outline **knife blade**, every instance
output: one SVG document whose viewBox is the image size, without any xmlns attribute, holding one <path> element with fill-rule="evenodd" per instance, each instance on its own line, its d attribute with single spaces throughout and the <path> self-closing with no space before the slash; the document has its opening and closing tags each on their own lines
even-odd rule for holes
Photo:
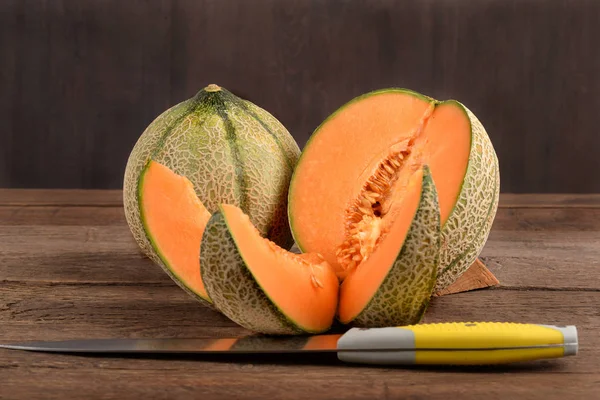
<svg viewBox="0 0 600 400">
<path fill-rule="evenodd" d="M 424 324 L 396 327 L 370 328 L 351 328 L 346 333 L 299 336 L 281 336 L 249 335 L 240 337 L 220 338 L 105 339 L 81 339 L 57 341 L 40 341 L 0 345 L 0 348 L 31 351 L 69 353 L 98 353 L 107 354 L 130 353 L 163 354 L 207 354 L 214 353 L 237 354 L 310 353 L 320 352 L 336 354 L 341 361 L 353 363 L 382 364 L 476 365 L 508 363 L 571 356 L 578 354 L 578 335 L 576 326 L 562 326 L 534 324 L 490 322 L 456 322 Z"/>
</svg>

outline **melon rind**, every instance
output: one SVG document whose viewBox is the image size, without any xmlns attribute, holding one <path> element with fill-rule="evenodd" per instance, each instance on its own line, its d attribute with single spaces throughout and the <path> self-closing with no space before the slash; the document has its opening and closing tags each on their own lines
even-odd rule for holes
<svg viewBox="0 0 600 400">
<path fill-rule="evenodd" d="M 199 300 L 204 300 L 188 288 L 185 283 L 176 278 L 171 270 L 160 257 L 146 230 L 142 219 L 140 183 L 143 171 L 152 159 L 191 181 L 197 196 L 211 214 L 216 211 L 219 203 L 234 204 L 242 209 L 261 233 L 280 246 L 287 249 L 293 244 L 287 214 L 287 195 L 292 173 L 300 155 L 300 150 L 296 142 L 283 125 L 267 111 L 234 95 L 225 89 L 210 86 L 198 92 L 195 96 L 176 105 L 163 112 L 145 129 L 132 149 L 125 169 L 123 185 L 123 196 L 125 216 L 133 236 L 144 254 L 163 269 L 181 288 Z"/>
<path fill-rule="evenodd" d="M 318 333 L 309 329 L 300 327 L 290 319 L 277 307 L 260 286 L 247 266 L 230 230 L 223 212 L 219 210 L 212 215 L 207 225 L 202 239 L 200 256 L 201 274 L 207 292 L 218 310 L 234 322 L 249 330 L 265 334 L 300 334 L 304 332 Z"/>
<path fill-rule="evenodd" d="M 467 270 L 480 254 L 487 240 L 494 220 L 498 205 L 500 183 L 498 159 L 491 141 L 485 129 L 478 118 L 463 104 L 453 99 L 439 104 L 452 103 L 464 111 L 471 124 L 471 145 L 469 159 L 461 189 L 454 207 L 443 226 L 441 233 L 441 243 L 440 264 L 435 291 L 441 290 L 452 284 Z"/>
<path fill-rule="evenodd" d="M 423 169 L 422 187 L 420 201 L 407 235 L 393 265 L 367 305 L 353 320 L 340 322 L 354 326 L 370 328 L 409 325 L 418 323 L 422 318 L 428 306 L 436 282 L 440 252 L 440 214 L 437 193 L 429 168 L 425 165 Z"/>
</svg>

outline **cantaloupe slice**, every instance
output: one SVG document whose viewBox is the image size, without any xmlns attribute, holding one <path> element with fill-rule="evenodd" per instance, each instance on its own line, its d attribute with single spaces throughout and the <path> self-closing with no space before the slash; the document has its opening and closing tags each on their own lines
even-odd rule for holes
<svg viewBox="0 0 600 400">
<path fill-rule="evenodd" d="M 332 267 L 317 254 L 295 254 L 281 248 L 261 235 L 241 209 L 233 205 L 222 204 L 209 220 L 202 238 L 200 258 L 202 279 L 206 286 L 207 292 L 218 310 L 238 324 L 255 332 L 266 334 L 280 334 L 319 333 L 329 329 L 334 320 L 338 302 L 339 282 Z"/>
<path fill-rule="evenodd" d="M 477 118 L 462 104 L 454 100 L 442 102 L 406 89 L 384 89 L 362 95 L 342 106 L 317 128 L 303 150 L 291 181 L 288 211 L 294 239 L 302 252 L 319 252 L 335 269 L 342 280 L 357 266 L 364 262 L 380 243 L 381 233 L 389 229 L 396 213 L 402 208 L 408 180 L 423 165 L 428 164 L 438 192 L 442 230 L 440 261 L 435 291 L 441 290 L 453 283 L 476 259 L 487 239 L 498 206 L 499 183 L 498 161 L 487 133 Z"/>
<path fill-rule="evenodd" d="M 340 300 L 338 317 L 341 323 L 368 328 L 407 325 L 419 323 L 426 310 L 436 281 L 440 247 L 440 217 L 437 193 L 428 167 L 424 166 L 409 177 L 402 196 L 395 196 L 402 206 L 383 216 L 382 230 L 377 244 L 367 256 L 365 260 L 349 271 L 341 286 Z"/>
<path fill-rule="evenodd" d="M 176 174 L 168 168 L 158 162 L 150 161 L 141 175 L 138 193 L 142 220 L 144 229 L 152 246 L 160 258 L 160 265 L 177 284 L 189 293 L 208 303 L 212 303 L 207 293 L 200 274 L 200 243 L 206 225 L 211 215 L 198 198 L 195 193 L 192 183 L 186 178 Z"/>
</svg>

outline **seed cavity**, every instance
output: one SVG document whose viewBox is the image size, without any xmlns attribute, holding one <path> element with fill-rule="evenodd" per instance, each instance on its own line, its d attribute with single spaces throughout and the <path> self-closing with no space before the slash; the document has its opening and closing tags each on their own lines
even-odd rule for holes
<svg viewBox="0 0 600 400">
<path fill-rule="evenodd" d="M 346 217 L 346 239 L 336 251 L 337 260 L 344 270 L 351 270 L 367 259 L 377 245 L 385 230 L 383 219 L 385 215 L 383 205 L 389 200 L 390 190 L 398 178 L 399 172 L 403 164 L 402 162 L 411 152 L 408 142 L 402 150 L 391 153 L 389 157 L 381 162 L 373 175 L 367 180 L 359 196 L 348 209 Z"/>
<path fill-rule="evenodd" d="M 323 285 L 317 277 L 313 274 L 311 276 L 311 281 L 314 287 L 317 288 L 323 288 Z"/>
<path fill-rule="evenodd" d="M 417 141 L 421 136 L 435 106 L 432 102 L 422 117 L 420 122 L 413 132 L 405 139 L 393 145 L 386 156 L 377 166 L 374 173 L 366 180 L 358 196 L 352 201 L 347 209 L 345 219 L 345 236 L 343 241 L 336 251 L 337 261 L 346 274 L 368 259 L 387 232 L 389 224 L 385 217 L 390 210 L 393 190 L 400 176 L 400 171 L 406 167 L 410 167 L 411 171 L 415 172 L 420 161 L 416 158 L 420 155 L 421 144 L 416 145 Z"/>
</svg>

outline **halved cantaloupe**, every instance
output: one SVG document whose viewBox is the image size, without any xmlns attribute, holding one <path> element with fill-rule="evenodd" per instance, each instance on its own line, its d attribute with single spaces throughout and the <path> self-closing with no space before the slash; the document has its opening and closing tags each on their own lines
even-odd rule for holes
<svg viewBox="0 0 600 400">
<path fill-rule="evenodd" d="M 139 199 L 142 223 L 151 245 L 162 261 L 160 265 L 175 282 L 186 291 L 202 301 L 212 303 L 207 293 L 200 274 L 200 249 L 201 239 L 206 225 L 211 215 L 198 198 L 195 193 L 193 185 L 187 178 L 176 174 L 168 168 L 158 162 L 150 161 L 142 173 L 139 186 Z"/>
<path fill-rule="evenodd" d="M 436 281 L 440 247 L 440 217 L 437 192 L 428 167 L 424 166 L 408 177 L 402 196 L 396 195 L 396 200 L 402 204 L 383 216 L 382 230 L 377 244 L 364 260 L 349 272 L 341 285 L 340 300 L 338 316 L 340 322 L 368 328 L 416 324 L 420 321 L 426 310 Z"/>
<path fill-rule="evenodd" d="M 318 252 L 335 268 L 340 279 L 345 279 L 357 266 L 366 261 L 381 242 L 382 233 L 390 230 L 400 209 L 405 206 L 402 200 L 406 195 L 406 186 L 412 175 L 425 163 L 429 166 L 438 192 L 441 221 L 441 253 L 435 292 L 449 286 L 475 261 L 487 239 L 498 206 L 499 183 L 498 160 L 487 133 L 477 118 L 462 104 L 454 100 L 442 102 L 406 89 L 384 89 L 359 96 L 337 110 L 316 129 L 303 151 L 291 181 L 288 212 L 294 240 L 303 252 Z"/>
<path fill-rule="evenodd" d="M 296 334 L 305 332 L 316 333 L 328 330 L 333 322 L 338 303 L 339 283 L 332 267 L 317 254 L 295 254 L 283 249 L 261 235 L 241 209 L 233 205 L 222 204 L 209 220 L 203 235 L 200 254 L 201 274 L 209 296 L 218 310 L 238 324 L 253 331 L 265 334 Z"/>
</svg>

